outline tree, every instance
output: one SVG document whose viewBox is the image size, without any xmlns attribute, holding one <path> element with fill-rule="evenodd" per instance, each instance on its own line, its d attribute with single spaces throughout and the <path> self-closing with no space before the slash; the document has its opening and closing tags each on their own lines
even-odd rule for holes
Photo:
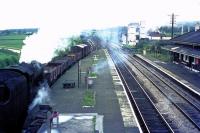
<svg viewBox="0 0 200 133">
<path fill-rule="evenodd" d="M 66 55 L 69 51 L 69 49 L 67 48 L 63 49 L 56 49 L 55 53 L 57 58 L 58 55 L 58 57 L 62 57 Z"/>
<path fill-rule="evenodd" d="M 71 36 L 73 37 L 69 38 L 69 42 L 67 46 L 64 47 L 66 48 L 60 49 L 56 49 L 55 52 L 56 57 L 62 57 L 66 55 L 69 51 L 71 47 L 76 45 L 84 43 L 83 42 L 83 41 L 80 36 Z"/>
<path fill-rule="evenodd" d="M 96 36 L 97 32 L 98 31 L 94 29 L 91 31 L 91 35 L 89 36 Z"/>
<path fill-rule="evenodd" d="M 83 42 L 80 36 L 72 36 L 69 40 L 69 47 L 70 47 L 74 46 L 78 44 L 82 44 Z"/>
</svg>

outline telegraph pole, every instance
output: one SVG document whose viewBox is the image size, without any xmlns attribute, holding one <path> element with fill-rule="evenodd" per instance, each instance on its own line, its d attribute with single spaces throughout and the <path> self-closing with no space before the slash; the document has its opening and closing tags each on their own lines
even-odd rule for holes
<svg viewBox="0 0 200 133">
<path fill-rule="evenodd" d="M 174 28 L 175 20 L 175 16 L 176 16 L 178 15 L 174 15 L 174 13 L 171 14 L 173 15 L 169 15 L 171 16 L 170 20 L 170 24 L 172 24 L 171 33 L 171 38 L 175 37 L 174 36 Z"/>
<path fill-rule="evenodd" d="M 81 75 L 79 75 L 80 71 L 80 67 L 79 69 L 80 65 L 78 60 L 78 89 L 79 87 L 79 81 L 80 83 L 79 79 L 80 80 L 79 76 Z"/>
<path fill-rule="evenodd" d="M 172 13 L 172 22 L 171 20 L 172 25 L 171 38 L 173 38 L 174 32 L 174 13 Z"/>
</svg>

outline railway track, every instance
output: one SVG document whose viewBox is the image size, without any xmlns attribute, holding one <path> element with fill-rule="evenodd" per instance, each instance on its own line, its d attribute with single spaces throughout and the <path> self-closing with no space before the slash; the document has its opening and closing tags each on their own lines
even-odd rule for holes
<svg viewBox="0 0 200 133">
<path fill-rule="evenodd" d="M 177 108 L 178 109 L 183 113 L 185 117 L 187 117 L 190 122 L 193 123 L 196 128 L 200 131 L 200 102 L 189 94 L 183 91 L 180 87 L 173 83 L 167 78 L 151 67 L 148 66 L 148 67 L 139 60 L 136 58 L 128 56 L 133 60 L 128 60 L 136 67 L 159 89 L 161 93 L 163 93 Z"/>
<path fill-rule="evenodd" d="M 147 96 L 154 105 L 157 110 L 158 110 L 159 114 L 165 121 L 172 131 L 170 132 L 189 132 L 193 133 L 200 132 L 200 99 L 198 95 L 194 95 L 194 91 L 185 88 L 181 85 L 177 84 L 177 82 L 172 81 L 170 77 L 167 76 L 150 65 L 145 61 L 143 63 L 139 60 L 135 58 L 128 55 L 127 53 L 125 54 L 118 49 L 112 48 L 112 51 L 116 50 L 118 54 L 114 56 L 123 55 L 116 58 L 120 58 L 120 63 L 114 63 L 119 66 L 117 68 L 123 80 L 123 83 L 126 84 L 127 91 L 131 94 L 131 97 L 135 98 L 133 94 L 134 91 L 130 90 L 129 82 L 136 83 L 134 82 L 140 83 L 143 89 Z M 123 71 L 127 71 L 132 74 L 128 76 L 123 76 Z M 123 64 L 126 70 L 121 69 L 119 68 L 121 63 Z M 129 79 L 133 75 L 135 76 L 134 81 Z M 143 115 L 143 119 L 145 119 L 145 115 Z M 136 105 L 138 104 L 135 99 Z M 140 111 L 139 105 L 138 110 Z M 127 80 L 126 77 L 129 77 Z M 137 99 L 137 94 L 136 97 Z M 142 117 L 142 112 L 141 115 Z"/>
<path fill-rule="evenodd" d="M 124 64 L 122 60 L 113 52 L 110 52 L 111 58 L 112 58 L 121 77 L 130 100 L 135 112 L 139 122 L 144 133 L 145 132 L 156 132 L 160 133 L 169 132 L 174 132 L 175 129 L 172 129 L 156 106 L 146 92 L 139 83 L 138 83 L 133 74 L 134 73 L 130 71 L 126 64 Z"/>
<path fill-rule="evenodd" d="M 200 129 L 200 108 L 199 110 L 200 105 L 198 99 L 196 99 L 189 94 L 183 91 L 180 87 L 173 83 L 168 79 L 162 75 L 152 68 L 147 67 L 147 64 L 143 64 L 137 59 L 133 57 L 127 56 L 129 57 L 125 57 L 128 61 L 138 69 L 151 83 L 172 103 L 192 124 L 196 128 L 199 133 Z M 170 127 L 171 126 L 173 127 L 173 123 L 172 125 L 170 123 Z"/>
</svg>

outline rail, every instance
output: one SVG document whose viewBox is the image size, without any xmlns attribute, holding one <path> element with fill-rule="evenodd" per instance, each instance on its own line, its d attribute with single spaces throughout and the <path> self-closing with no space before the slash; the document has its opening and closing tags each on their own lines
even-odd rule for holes
<svg viewBox="0 0 200 133">
<path fill-rule="evenodd" d="M 112 58 L 121 77 L 122 77 L 122 81 L 124 84 L 129 97 L 133 107 L 135 111 L 142 128 L 144 132 L 174 132 L 173 130 L 156 107 L 149 96 L 138 82 L 131 71 L 129 69 L 119 58 L 115 53 L 110 52 Z"/>
<path fill-rule="evenodd" d="M 200 130 L 199 121 L 199 117 L 198 117 L 200 112 L 198 100 L 194 101 L 190 95 L 190 97 L 185 93 L 180 93 L 182 89 L 176 90 L 172 84 L 173 83 L 169 83 L 169 81 L 163 79 L 166 78 L 162 76 L 157 74 L 156 72 L 140 62 L 136 58 L 128 56 L 128 57 L 132 59 L 132 60 L 129 59 L 130 62 L 150 81 L 151 81 L 154 86 L 159 89 L 161 93 L 165 95 L 172 103 L 189 121 L 199 130 Z M 177 95 L 175 100 L 169 97 L 169 92 Z M 144 69 L 141 69 L 137 64 L 136 66 L 136 62 L 141 66 L 143 67 Z M 166 88 L 169 89 L 171 89 L 170 91 L 168 90 L 166 92 Z M 177 98 L 178 96 L 182 98 Z M 170 92 L 171 90 L 174 92 Z M 147 71 L 143 70 L 146 69 L 146 70 Z M 176 100 L 179 99 L 179 101 Z"/>
</svg>

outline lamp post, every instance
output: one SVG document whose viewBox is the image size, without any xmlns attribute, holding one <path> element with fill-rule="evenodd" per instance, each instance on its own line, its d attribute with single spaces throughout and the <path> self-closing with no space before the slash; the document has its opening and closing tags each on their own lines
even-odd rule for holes
<svg viewBox="0 0 200 133">
<path fill-rule="evenodd" d="M 79 62 L 81 61 L 78 61 L 78 87 L 79 89 L 80 78 L 80 74 L 79 76 L 80 72 L 80 63 Z"/>
</svg>

